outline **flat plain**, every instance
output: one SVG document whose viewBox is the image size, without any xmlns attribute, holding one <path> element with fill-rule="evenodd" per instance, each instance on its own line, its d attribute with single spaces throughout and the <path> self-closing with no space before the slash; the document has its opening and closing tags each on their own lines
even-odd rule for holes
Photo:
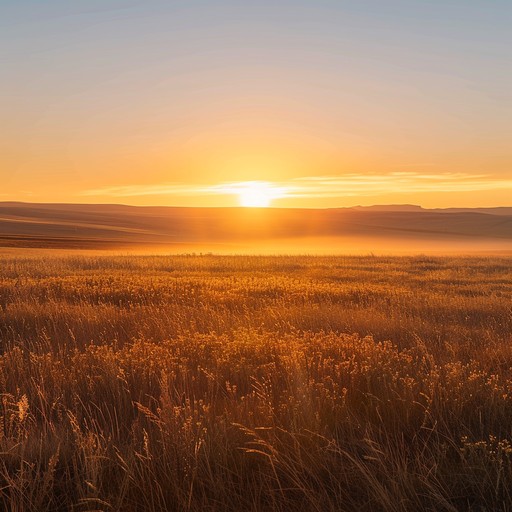
<svg viewBox="0 0 512 512">
<path fill-rule="evenodd" d="M 44 255 L 15 249 L 0 256 L 0 509 L 5 510 L 247 511 L 272 510 L 319 511 L 512 510 L 512 264 L 508 257 L 242 256 L 189 255 L 155 256 Z"/>
</svg>

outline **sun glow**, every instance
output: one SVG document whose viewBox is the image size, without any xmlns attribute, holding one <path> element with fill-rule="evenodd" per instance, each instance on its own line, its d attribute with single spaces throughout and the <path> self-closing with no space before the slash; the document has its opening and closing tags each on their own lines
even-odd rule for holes
<svg viewBox="0 0 512 512">
<path fill-rule="evenodd" d="M 239 193 L 238 191 L 240 205 L 246 207 L 268 207 L 273 199 L 279 196 L 278 191 L 268 183 L 255 181 L 253 182 L 240 183 Z"/>
</svg>

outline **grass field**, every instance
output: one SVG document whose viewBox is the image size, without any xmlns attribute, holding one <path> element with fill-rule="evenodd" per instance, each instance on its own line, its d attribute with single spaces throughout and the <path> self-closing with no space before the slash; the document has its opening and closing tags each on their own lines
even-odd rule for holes
<svg viewBox="0 0 512 512">
<path fill-rule="evenodd" d="M 131 511 L 399 511 L 512 510 L 512 267 L 510 258 L 401 257 L 113 256 L 33 256 L 3 253 L 0 263 L 0 509 L 12 511 L 122 510 Z"/>
</svg>

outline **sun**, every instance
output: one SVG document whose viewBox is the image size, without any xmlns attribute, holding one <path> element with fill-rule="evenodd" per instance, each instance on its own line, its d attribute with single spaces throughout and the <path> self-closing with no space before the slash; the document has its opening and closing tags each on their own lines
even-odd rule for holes
<svg viewBox="0 0 512 512">
<path fill-rule="evenodd" d="M 273 199 L 277 197 L 276 191 L 269 183 L 253 181 L 253 182 L 240 183 L 239 193 L 238 191 L 240 205 L 244 207 L 268 207 Z"/>
</svg>

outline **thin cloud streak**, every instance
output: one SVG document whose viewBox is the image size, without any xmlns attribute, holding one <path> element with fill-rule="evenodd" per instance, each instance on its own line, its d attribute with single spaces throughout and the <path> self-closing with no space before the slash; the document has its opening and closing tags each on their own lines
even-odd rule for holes
<svg viewBox="0 0 512 512">
<path fill-rule="evenodd" d="M 342 196 L 362 196 L 395 193 L 455 192 L 465 192 L 501 189 L 512 189 L 512 179 L 493 178 L 492 176 L 483 174 L 474 176 L 462 173 L 430 174 L 422 174 L 411 172 L 395 172 L 382 175 L 368 175 L 350 174 L 339 177 L 330 176 L 318 177 L 307 177 L 293 180 L 296 184 L 291 187 L 288 197 L 313 198 L 324 198 Z"/>
<path fill-rule="evenodd" d="M 85 190 L 80 193 L 81 196 L 101 196 L 124 197 L 150 196 L 157 195 L 179 195 L 192 197 L 212 194 L 216 193 L 213 190 L 214 186 L 209 186 L 191 185 L 175 183 L 161 183 L 163 184 L 141 185 L 132 185 L 108 187 Z"/>
<path fill-rule="evenodd" d="M 184 197 L 199 197 L 221 195 L 238 195 L 251 184 L 262 184 L 272 190 L 274 198 L 327 198 L 365 196 L 394 193 L 462 192 L 474 192 L 499 189 L 512 189 L 512 179 L 495 178 L 488 174 L 473 175 L 461 173 L 435 173 L 429 174 L 404 171 L 381 174 L 364 175 L 352 173 L 339 176 L 318 176 L 302 177 L 280 182 L 258 181 L 228 182 L 215 184 L 201 184 L 167 183 L 147 185 L 131 185 L 101 188 L 83 191 L 80 195 L 85 196 L 133 197 L 148 196 L 176 195 Z"/>
</svg>

